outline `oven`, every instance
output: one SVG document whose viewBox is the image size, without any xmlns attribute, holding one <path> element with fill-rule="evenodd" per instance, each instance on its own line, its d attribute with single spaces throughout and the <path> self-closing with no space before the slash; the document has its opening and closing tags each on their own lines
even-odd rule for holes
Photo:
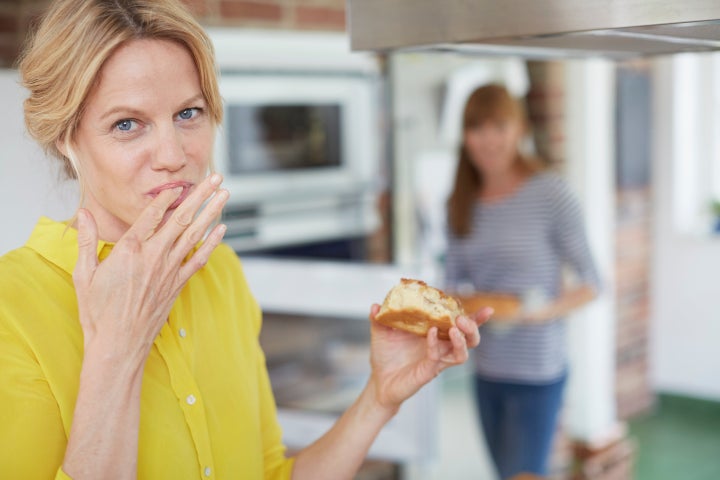
<svg viewBox="0 0 720 480">
<path fill-rule="evenodd" d="M 376 211 L 376 195 L 381 184 L 380 153 L 380 97 L 382 90 L 378 63 L 372 55 L 349 53 L 344 34 L 282 33 L 265 34 L 245 31 L 209 30 L 216 47 L 220 76 L 220 91 L 224 103 L 225 119 L 218 133 L 214 158 L 215 168 L 225 176 L 224 185 L 231 193 L 222 221 L 229 227 L 225 239 L 239 253 L 367 235 L 379 226 L 379 217 Z"/>
</svg>

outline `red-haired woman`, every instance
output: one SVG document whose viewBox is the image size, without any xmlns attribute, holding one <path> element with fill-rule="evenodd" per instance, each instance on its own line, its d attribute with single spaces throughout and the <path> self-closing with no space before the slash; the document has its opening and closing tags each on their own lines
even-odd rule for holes
<svg viewBox="0 0 720 480">
<path fill-rule="evenodd" d="M 592 300 L 598 288 L 598 278 L 588 246 L 579 204 L 564 181 L 558 176 L 543 169 L 539 159 L 522 154 L 519 147 L 528 127 L 523 106 L 500 85 L 487 85 L 474 90 L 466 104 L 463 120 L 463 139 L 455 182 L 448 204 L 448 250 L 446 260 L 446 286 L 451 292 L 470 284 L 475 291 L 511 293 L 525 299 L 532 298 L 534 306 L 524 309 L 517 318 L 497 318 L 482 329 L 483 341 L 475 355 L 476 395 L 487 445 L 501 478 L 508 478 L 522 471 L 545 475 L 568 369 L 565 344 L 566 325 L 563 318 L 572 310 Z M 571 288 L 563 284 L 562 273 L 565 266 L 572 267 L 578 279 Z"/>
</svg>

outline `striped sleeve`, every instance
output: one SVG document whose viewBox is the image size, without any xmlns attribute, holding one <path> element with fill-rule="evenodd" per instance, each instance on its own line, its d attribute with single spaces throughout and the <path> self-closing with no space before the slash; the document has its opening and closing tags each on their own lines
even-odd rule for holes
<svg viewBox="0 0 720 480">
<path fill-rule="evenodd" d="M 457 291 L 460 285 L 465 281 L 469 280 L 469 276 L 464 265 L 460 251 L 459 244 L 459 240 L 448 228 L 447 237 L 447 247 L 445 255 L 444 268 L 444 288 L 449 291 Z"/>
<path fill-rule="evenodd" d="M 599 277 L 593 260 L 588 241 L 580 203 L 564 180 L 558 177 L 553 186 L 551 203 L 552 239 L 553 245 L 562 261 L 570 266 L 582 284 L 591 286 L 598 290 L 600 289 Z"/>
</svg>

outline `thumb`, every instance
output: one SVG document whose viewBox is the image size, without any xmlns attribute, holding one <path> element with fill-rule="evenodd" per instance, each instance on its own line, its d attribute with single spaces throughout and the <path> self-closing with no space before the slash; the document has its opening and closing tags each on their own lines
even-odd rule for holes
<svg viewBox="0 0 720 480">
<path fill-rule="evenodd" d="M 76 284 L 80 283 L 85 284 L 89 281 L 98 264 L 97 251 L 97 245 L 98 239 L 97 226 L 92 215 L 88 210 L 80 209 L 77 216 L 78 234 L 78 260 L 73 273 L 73 277 Z"/>
<path fill-rule="evenodd" d="M 377 304 L 372 304 L 370 312 L 370 318 L 373 319 L 374 319 L 380 310 L 381 308 L 381 306 Z"/>
</svg>

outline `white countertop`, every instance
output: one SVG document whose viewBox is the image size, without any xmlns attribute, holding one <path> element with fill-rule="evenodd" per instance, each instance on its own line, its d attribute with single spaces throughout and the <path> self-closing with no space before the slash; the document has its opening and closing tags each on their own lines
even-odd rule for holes
<svg viewBox="0 0 720 480">
<path fill-rule="evenodd" d="M 294 260 L 271 258 L 241 258 L 246 276 L 252 291 L 263 310 L 279 313 L 304 314 L 357 319 L 367 319 L 372 303 L 382 303 L 388 291 L 404 277 L 420 279 L 431 285 L 437 286 L 437 274 L 432 267 L 406 266 L 307 260 Z"/>
</svg>

